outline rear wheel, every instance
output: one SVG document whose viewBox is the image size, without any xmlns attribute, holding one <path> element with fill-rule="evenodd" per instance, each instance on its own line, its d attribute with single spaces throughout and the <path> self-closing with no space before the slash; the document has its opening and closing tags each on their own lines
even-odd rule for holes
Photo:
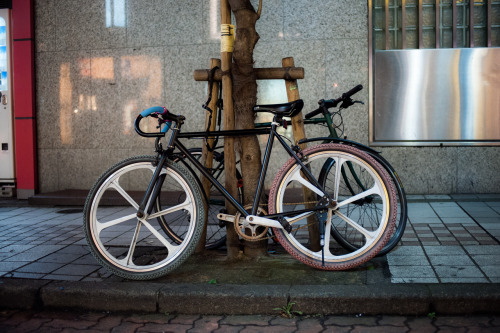
<svg viewBox="0 0 500 333">
<path fill-rule="evenodd" d="M 303 162 L 314 174 L 318 174 L 322 167 L 328 159 L 334 160 L 334 183 L 333 190 L 327 194 L 333 201 L 322 211 L 312 212 L 286 217 L 293 229 L 290 233 L 278 228 L 274 229 L 276 236 L 283 247 L 294 257 L 312 267 L 327 270 L 343 270 L 357 266 L 373 258 L 384 246 L 390 237 L 396 220 L 396 196 L 393 184 L 383 167 L 370 156 L 359 149 L 347 145 L 331 144 L 323 144 L 303 150 Z M 270 192 L 269 205 L 269 213 L 272 214 L 324 206 L 320 201 L 323 193 L 306 179 L 299 164 L 292 157 L 278 172 Z M 345 180 L 342 176 L 342 168 L 349 163 L 354 165 L 365 180 L 366 190 L 355 195 L 345 189 Z M 337 229 L 345 226 L 362 239 L 362 246 L 353 250 L 346 249 L 338 244 L 329 232 L 333 225 Z M 371 218 L 372 223 L 368 224 L 364 222 L 365 216 L 360 212 L 358 202 L 363 200 L 369 200 L 380 207 Z M 321 227 L 325 227 L 324 246 L 320 246 L 317 232 Z M 304 187 L 315 191 L 316 195 L 305 200 Z"/>
<path fill-rule="evenodd" d="M 407 215 L 407 204 L 404 190 L 398 178 L 386 161 L 381 156 L 369 154 L 373 158 L 383 166 L 390 178 L 396 190 L 397 212 L 396 225 L 390 239 L 381 251 L 376 255 L 380 256 L 384 255 L 391 251 L 400 241 L 406 227 Z M 359 166 L 354 165 L 351 163 L 346 163 L 342 168 L 341 173 L 343 180 L 342 184 L 344 192 L 349 192 L 353 196 L 366 190 L 370 179 L 366 179 Z M 355 232 L 345 224 L 339 225 L 332 224 L 331 234 L 342 246 L 351 251 L 360 248 L 363 244 L 363 237 L 359 233 Z M 356 201 L 356 211 L 364 217 L 359 220 L 365 223 L 373 223 L 371 217 L 379 215 L 378 210 L 382 208 L 377 203 L 371 195 L 361 200 Z M 329 193 L 333 193 L 335 184 L 335 159 L 328 159 L 322 167 L 318 181 Z"/>
</svg>

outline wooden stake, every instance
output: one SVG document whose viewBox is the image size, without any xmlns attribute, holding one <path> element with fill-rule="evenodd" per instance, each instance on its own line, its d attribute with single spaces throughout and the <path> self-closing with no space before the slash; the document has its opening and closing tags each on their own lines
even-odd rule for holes
<svg viewBox="0 0 500 333">
<path fill-rule="evenodd" d="M 320 251 L 319 227 L 317 218 L 314 216 L 307 217 L 308 223 L 309 237 L 311 249 L 314 251 Z M 301 112 L 292 118 L 292 127 L 295 143 L 296 144 L 301 139 L 306 138 L 302 112 Z M 294 101 L 300 98 L 297 81 L 293 79 L 285 80 L 285 84 L 287 93 L 288 100 L 289 102 Z M 316 199 L 316 195 L 306 187 L 303 187 L 304 202 L 314 202 Z M 292 57 L 282 58 L 282 66 L 285 68 L 294 67 L 294 60 Z M 305 149 L 308 145 L 305 143 L 300 145 L 300 149 Z M 309 207 L 306 203 L 306 208 L 313 208 L 315 206 Z"/>
<path fill-rule="evenodd" d="M 264 68 L 254 68 L 256 75 L 257 80 L 284 79 L 290 80 L 297 79 L 304 79 L 304 69 L 301 67 L 291 67 Z M 210 69 L 196 69 L 193 74 L 195 81 L 206 81 L 208 80 Z M 221 81 L 221 70 L 216 70 L 214 74 L 214 80 Z"/>
<path fill-rule="evenodd" d="M 209 131 L 215 131 L 216 129 L 218 114 L 217 104 L 219 95 L 219 87 L 217 82 L 212 82 L 212 90 L 211 99 L 208 106 L 212 111 L 211 116 L 207 110 L 206 114 L 205 129 L 207 128 L 210 120 Z M 209 204 L 211 183 L 206 177 L 202 176 L 201 179 L 203 189 L 207 196 L 207 206 L 205 210 L 205 223 L 201 238 L 195 250 L 196 253 L 201 253 L 205 250 L 208 219 L 208 208 Z M 212 169 L 213 165 L 213 157 L 214 153 L 207 148 L 207 145 L 203 145 L 202 150 L 202 163 L 206 169 Z M 219 67 L 221 66 L 221 60 L 212 58 L 210 61 L 210 68 Z M 212 148 L 214 143 L 214 138 L 207 138 L 207 144 Z M 210 86 L 208 90 L 210 93 Z"/>
</svg>

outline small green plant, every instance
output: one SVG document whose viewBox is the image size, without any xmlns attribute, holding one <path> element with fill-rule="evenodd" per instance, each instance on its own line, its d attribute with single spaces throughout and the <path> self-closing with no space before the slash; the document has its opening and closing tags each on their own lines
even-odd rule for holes
<svg viewBox="0 0 500 333">
<path fill-rule="evenodd" d="M 431 312 L 427 314 L 428 318 L 433 319 L 436 317 L 436 313 L 435 312 Z"/>
<path fill-rule="evenodd" d="M 275 308 L 272 310 L 280 311 L 281 316 L 285 318 L 292 318 L 296 315 L 302 315 L 303 313 L 302 311 L 292 310 L 293 305 L 297 304 L 294 302 L 288 302 L 287 305 L 284 306 L 280 308 Z"/>
<path fill-rule="evenodd" d="M 216 279 L 213 279 L 208 282 L 210 284 L 217 284 L 217 283 Z"/>
</svg>

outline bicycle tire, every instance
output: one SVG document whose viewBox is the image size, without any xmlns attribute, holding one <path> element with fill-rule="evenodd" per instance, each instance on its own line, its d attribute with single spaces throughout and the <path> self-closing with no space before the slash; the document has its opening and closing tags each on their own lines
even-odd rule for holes
<svg viewBox="0 0 500 333">
<path fill-rule="evenodd" d="M 342 162 L 349 161 L 363 169 L 372 179 L 372 186 L 369 191 L 362 193 L 355 198 L 351 196 L 349 192 L 337 192 L 333 198 L 338 202 L 338 206 L 330 209 L 332 213 L 331 219 L 326 219 L 319 214 L 315 214 L 311 217 L 317 221 L 309 223 L 302 214 L 302 219 L 291 224 L 293 230 L 288 233 L 284 229 L 274 228 L 275 235 L 285 250 L 298 260 L 310 266 L 324 270 L 343 270 L 353 268 L 366 262 L 375 256 L 385 245 L 389 239 L 395 224 L 396 214 L 395 204 L 396 200 L 396 191 L 386 171 L 374 158 L 359 149 L 347 145 L 331 144 L 323 144 L 303 150 L 303 163 L 315 173 L 324 163 L 327 158 L 331 157 Z M 310 183 L 301 175 L 301 167 L 292 157 L 279 171 L 274 180 L 269 197 L 269 213 L 273 214 L 285 212 L 288 205 L 306 205 L 304 198 L 300 190 L 301 186 L 310 187 Z M 328 231 L 331 223 L 340 223 L 348 218 L 350 224 L 365 235 L 366 242 L 364 246 L 358 249 L 350 251 L 338 245 L 336 241 L 330 237 L 330 232 L 325 232 L 325 245 L 322 250 L 314 249 L 306 233 L 313 223 L 318 223 L 320 218 L 324 220 Z M 370 230 L 362 227 L 354 221 L 356 215 L 348 215 L 352 200 L 357 200 L 376 193 L 383 207 L 381 216 L 377 216 L 378 226 L 372 226 Z M 319 200 L 316 196 L 315 203 Z"/>
<path fill-rule="evenodd" d="M 202 233 L 204 209 L 201 192 L 192 175 L 183 168 L 168 160 L 160 174 L 164 179 L 162 190 L 169 190 L 170 196 L 167 210 L 155 214 L 168 217 L 169 223 L 181 224 L 186 230 L 183 240 L 180 244 L 170 241 L 160 232 L 162 228 L 155 223 L 157 219 L 154 213 L 150 215 L 146 212 L 146 216 L 142 219 L 137 218 L 137 199 L 141 200 L 156 168 L 156 156 L 138 156 L 121 161 L 104 172 L 91 189 L 86 201 L 84 211 L 84 228 L 87 241 L 91 252 L 98 262 L 114 274 L 128 279 L 141 280 L 154 279 L 169 273 L 185 261 L 194 250 Z M 108 206 L 108 200 L 120 200 L 119 204 L 124 206 Z"/>
<path fill-rule="evenodd" d="M 385 170 L 390 177 L 396 190 L 397 208 L 397 214 L 396 224 L 391 237 L 385 246 L 376 256 L 383 256 L 390 252 L 399 242 L 403 236 L 407 220 L 407 202 L 404 189 L 399 178 L 390 164 L 381 155 L 364 151 L 368 154 L 384 167 Z M 344 234 L 332 225 L 331 232 L 332 236 L 336 239 L 339 244 L 349 250 L 354 250 L 359 248 L 359 244 L 352 238 L 348 234 Z M 328 176 L 334 164 L 334 160 L 327 160 L 321 169 L 320 175 L 318 179 L 319 182 L 325 189 L 329 187 L 328 182 Z M 353 177 L 353 184 L 349 184 L 348 188 L 352 195 L 355 195 L 355 189 L 362 187 L 359 177 Z M 359 205 L 365 205 L 367 202 L 359 202 Z M 375 206 L 367 204 L 373 209 L 377 209 Z M 346 172 L 353 172 L 348 167 Z"/>
</svg>

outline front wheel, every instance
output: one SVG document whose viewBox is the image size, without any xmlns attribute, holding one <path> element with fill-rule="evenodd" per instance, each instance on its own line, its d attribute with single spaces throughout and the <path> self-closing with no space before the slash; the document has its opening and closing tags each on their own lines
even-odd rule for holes
<svg viewBox="0 0 500 333">
<path fill-rule="evenodd" d="M 313 174 L 318 174 L 325 162 L 329 159 L 335 160 L 334 183 L 333 190 L 327 193 L 332 201 L 324 210 L 307 212 L 299 215 L 291 213 L 287 218 L 293 230 L 289 233 L 282 229 L 275 228 L 274 231 L 280 243 L 291 255 L 308 265 L 322 270 L 341 270 L 353 268 L 373 258 L 384 246 L 391 236 L 397 215 L 395 190 L 390 178 L 382 166 L 366 153 L 351 146 L 336 144 L 323 144 L 303 150 L 303 162 Z M 269 199 L 269 214 L 290 212 L 296 210 L 306 210 L 317 207 L 323 207 L 325 203 L 320 203 L 320 198 L 324 195 L 323 191 L 315 186 L 305 177 L 299 164 L 292 157 L 278 172 L 271 188 Z M 336 242 L 330 234 L 332 225 L 337 228 L 345 226 L 361 236 L 362 246 L 353 250 L 347 250 Z M 365 180 L 366 190 L 354 195 L 346 188 L 342 170 L 348 163 L 354 165 Z M 371 217 L 374 222 L 368 225 L 362 222 L 363 216 L 359 209 L 359 201 L 368 200 L 381 208 Z M 324 230 L 324 246 L 321 246 L 320 234 L 319 230 Z M 306 195 L 308 191 L 314 191 L 313 195 Z"/>
<path fill-rule="evenodd" d="M 146 211 L 145 217 L 137 218 L 137 212 L 141 201 L 156 169 L 156 158 L 152 156 L 140 156 L 127 159 L 118 163 L 106 171 L 97 181 L 88 195 L 84 210 L 84 229 L 91 252 L 100 264 L 115 274 L 124 278 L 140 280 L 153 279 L 164 275 L 176 268 L 192 253 L 201 235 L 203 225 L 204 207 L 200 190 L 192 176 L 180 166 L 168 161 L 161 171 L 156 186 L 161 186 L 161 198 L 165 201 L 161 211 Z M 177 243 L 166 236 L 158 221 L 160 215 L 170 225 L 183 230 L 183 240 Z"/>
</svg>

